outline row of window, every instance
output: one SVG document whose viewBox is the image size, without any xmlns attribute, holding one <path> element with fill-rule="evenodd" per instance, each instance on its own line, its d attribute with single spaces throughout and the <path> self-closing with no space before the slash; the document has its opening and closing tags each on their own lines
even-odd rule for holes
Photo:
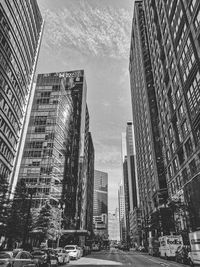
<svg viewBox="0 0 200 267">
<path fill-rule="evenodd" d="M 195 57 L 192 44 L 191 43 L 190 39 L 189 37 L 186 43 L 183 51 L 181 55 L 180 62 L 180 67 L 183 79 L 184 83 L 188 77 L 189 74 L 191 69 L 194 64 L 195 60 Z"/>
<path fill-rule="evenodd" d="M 14 157 L 13 153 L 12 153 L 8 147 L 4 142 L 2 138 L 0 138 L 0 154 L 2 154 L 8 163 L 9 162 L 11 164 L 12 164 Z"/>
<path fill-rule="evenodd" d="M 17 122 L 14 115 L 13 115 L 12 111 L 9 107 L 6 101 L 1 94 L 0 92 L 0 107 L 9 121 L 11 125 L 12 125 L 14 129 L 16 134 L 18 134 L 20 130 L 20 127 Z"/>
<path fill-rule="evenodd" d="M 0 158 L 0 172 L 2 176 L 7 177 L 8 177 L 10 173 L 10 169 L 9 171 L 8 166 L 7 168 L 1 160 Z"/>
<path fill-rule="evenodd" d="M 184 149 L 180 150 L 179 148 L 178 157 L 180 166 L 184 161 L 185 159 L 185 153 L 188 159 L 189 158 L 193 152 L 193 147 L 192 143 L 191 138 L 187 138 L 189 139 L 185 142 Z M 169 165 L 168 169 L 169 177 L 171 178 L 176 174 L 179 169 L 178 162 L 177 158 L 175 158 L 172 163 L 172 164 Z M 167 149 L 166 156 L 169 162 L 170 160 L 170 151 L 168 150 Z M 175 151 L 175 148 L 171 148 L 171 150 L 172 156 Z M 174 142 L 172 142 L 171 147 L 173 143 Z"/>
<path fill-rule="evenodd" d="M 17 140 L 16 137 L 10 129 L 5 120 L 0 116 L 0 130 L 1 130 L 3 134 L 11 145 L 11 146 L 14 150 L 17 144 Z"/>
<path fill-rule="evenodd" d="M 28 77 L 29 71 L 29 65 L 26 63 L 28 62 L 27 55 L 26 53 L 20 37 L 19 32 L 17 29 L 17 27 L 12 15 L 9 16 L 9 20 L 11 25 L 12 25 L 12 31 L 10 28 L 7 21 L 2 12 L 1 10 L 0 13 L 0 25 L 5 33 L 8 33 L 9 31 L 9 43 L 10 47 L 12 47 L 11 51 L 15 51 L 16 58 L 19 60 L 20 64 L 20 66 L 22 69 L 21 73 L 27 74 Z M 4 8 L 8 15 L 10 12 L 6 4 L 5 3 Z M 22 82 L 22 77 L 21 75 L 20 80 Z M 8 34 L 4 35 L 7 36 L 8 36 Z M 21 85 L 22 86 L 24 84 L 21 84 Z M 25 56 L 26 58 L 26 59 L 24 58 Z"/>
<path fill-rule="evenodd" d="M 191 116 L 194 117 L 199 110 L 200 98 L 200 72 L 198 71 L 193 81 L 193 82 L 187 92 L 187 99 L 190 111 Z"/>
</svg>

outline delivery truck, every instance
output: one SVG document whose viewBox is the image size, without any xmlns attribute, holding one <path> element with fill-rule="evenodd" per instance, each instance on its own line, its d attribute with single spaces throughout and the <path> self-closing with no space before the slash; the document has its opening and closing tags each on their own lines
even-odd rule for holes
<svg viewBox="0 0 200 267">
<path fill-rule="evenodd" d="M 159 238 L 159 253 L 160 257 L 164 257 L 166 259 L 171 258 L 175 258 L 175 253 L 178 247 L 182 245 L 183 245 L 183 240 L 181 235 L 168 235 L 160 237 Z"/>
<path fill-rule="evenodd" d="M 189 261 L 190 261 L 190 265 L 193 266 L 200 265 L 200 231 L 197 231 L 189 233 L 189 238 L 191 250 L 188 255 Z"/>
</svg>

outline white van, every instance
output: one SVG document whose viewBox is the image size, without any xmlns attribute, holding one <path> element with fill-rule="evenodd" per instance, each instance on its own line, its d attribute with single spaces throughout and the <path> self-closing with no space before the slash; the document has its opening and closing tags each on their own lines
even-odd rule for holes
<svg viewBox="0 0 200 267">
<path fill-rule="evenodd" d="M 169 235 L 165 236 L 159 237 L 159 242 L 160 244 L 159 249 L 159 253 L 160 257 L 164 257 L 165 259 L 169 258 L 173 258 L 175 257 L 175 253 L 178 247 L 183 244 L 182 236 L 180 235 Z"/>
<path fill-rule="evenodd" d="M 200 265 L 200 231 L 197 231 L 189 233 L 189 239 L 191 248 L 191 252 L 189 252 L 188 256 L 190 263 L 191 266 L 195 266 L 195 264 L 196 264 Z"/>
</svg>

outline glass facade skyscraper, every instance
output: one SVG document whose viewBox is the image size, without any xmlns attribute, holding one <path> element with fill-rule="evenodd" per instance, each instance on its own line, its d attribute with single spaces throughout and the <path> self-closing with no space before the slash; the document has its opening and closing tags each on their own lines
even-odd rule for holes
<svg viewBox="0 0 200 267">
<path fill-rule="evenodd" d="M 34 98 L 26 139 L 19 175 L 18 179 L 23 179 L 27 187 L 36 189 L 32 201 L 33 207 L 38 208 L 48 200 L 53 205 L 57 206 L 60 202 L 65 204 L 63 228 L 68 229 L 87 229 L 88 225 L 88 221 L 92 221 L 87 212 L 87 203 L 92 201 L 92 194 L 90 184 L 93 185 L 94 173 L 94 150 L 91 135 L 89 132 L 89 114 L 86 103 L 86 84 L 84 70 L 42 74 L 38 75 Z M 90 212 L 92 208 L 89 203 Z"/>
<path fill-rule="evenodd" d="M 95 169 L 94 176 L 94 190 L 93 209 L 93 216 L 101 216 L 102 213 L 108 214 L 108 174 L 104 172 L 96 170 Z"/>
<path fill-rule="evenodd" d="M 0 3 L 0 174 L 7 178 L 12 186 L 13 179 L 11 174 L 13 169 L 15 159 L 16 159 L 22 134 L 23 134 L 24 120 L 32 91 L 31 86 L 37 60 L 42 32 L 42 27 L 43 21 L 36 0 L 28 1 L 10 1 L 2 0 Z"/>
</svg>

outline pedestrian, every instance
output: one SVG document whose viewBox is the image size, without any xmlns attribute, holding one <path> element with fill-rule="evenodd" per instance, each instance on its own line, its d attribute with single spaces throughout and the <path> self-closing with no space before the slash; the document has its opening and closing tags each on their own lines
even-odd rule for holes
<svg viewBox="0 0 200 267">
<path fill-rule="evenodd" d="M 47 250 L 46 253 L 46 258 L 44 263 L 44 267 L 51 267 L 51 259 L 49 250 Z"/>
</svg>

